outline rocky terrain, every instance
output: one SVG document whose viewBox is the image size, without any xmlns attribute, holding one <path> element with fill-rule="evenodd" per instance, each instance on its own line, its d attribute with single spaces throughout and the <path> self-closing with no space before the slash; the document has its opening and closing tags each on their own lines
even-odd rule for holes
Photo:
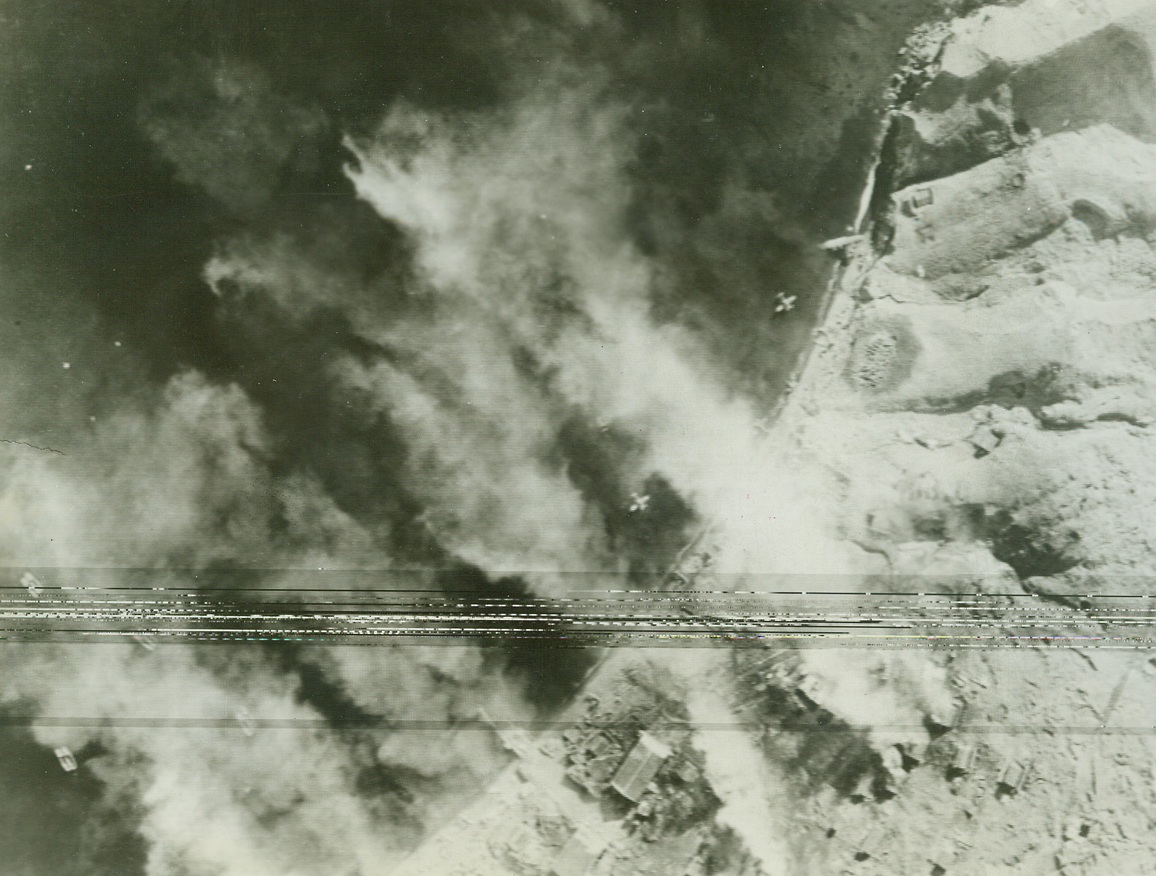
<svg viewBox="0 0 1156 876">
<path fill-rule="evenodd" d="M 1068 12 L 1070 4 L 1020 4 L 959 22 L 941 53 L 938 71 L 918 97 L 896 110 L 879 176 L 895 186 L 876 214 L 872 241 L 851 242 L 831 312 L 781 425 L 850 485 L 840 499 L 846 536 L 887 554 L 892 572 L 921 571 L 931 553 L 968 556 L 957 571 L 1014 579 L 1026 590 L 1051 596 L 1144 595 L 1150 568 L 1151 471 L 1148 463 L 1153 415 L 1153 312 L 1150 294 L 1156 269 L 1151 243 L 1156 220 L 1156 129 L 1148 116 L 1156 93 L 1149 60 L 1156 18 L 1144 4 L 1109 4 L 1036 34 L 1041 45 L 986 43 L 1031 21 L 1037 7 Z M 1108 73 L 1117 63 L 1127 67 L 1126 76 Z"/>
<path fill-rule="evenodd" d="M 845 485 L 837 499 L 841 532 L 883 561 L 878 580 L 923 593 L 954 594 L 952 616 L 977 620 L 972 630 L 932 648 L 963 711 L 952 730 L 934 739 L 892 798 L 863 805 L 815 798 L 807 856 L 851 831 L 877 834 L 844 864 L 849 872 L 1145 873 L 1155 811 L 1149 778 L 1153 754 L 1147 600 L 1151 573 L 1153 316 L 1156 155 L 1151 115 L 1156 88 L 1151 65 L 1156 9 L 1149 3 L 1029 3 L 983 11 L 954 24 L 921 91 L 896 108 L 879 170 L 888 198 L 877 197 L 870 238 L 848 242 L 827 321 L 779 425 Z M 1019 788 L 999 782 L 1012 761 L 1026 769 Z M 825 852 L 813 872 L 841 872 Z"/>
</svg>

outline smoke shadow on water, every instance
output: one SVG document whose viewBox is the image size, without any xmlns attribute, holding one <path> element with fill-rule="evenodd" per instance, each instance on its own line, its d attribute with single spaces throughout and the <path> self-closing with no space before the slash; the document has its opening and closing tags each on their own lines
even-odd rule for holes
<svg viewBox="0 0 1156 876">
<path fill-rule="evenodd" d="M 47 872 L 64 876 L 131 876 L 145 873 L 146 843 L 135 831 L 137 819 L 130 808 L 117 809 L 109 803 L 103 783 L 89 770 L 64 771 L 52 751 L 37 743 L 27 728 L 7 722 L 21 714 L 21 706 L 15 705 L 0 712 L 0 816 L 0 868 L 11 876 L 38 876 Z M 81 751 L 75 753 L 81 760 L 99 752 Z"/>
</svg>

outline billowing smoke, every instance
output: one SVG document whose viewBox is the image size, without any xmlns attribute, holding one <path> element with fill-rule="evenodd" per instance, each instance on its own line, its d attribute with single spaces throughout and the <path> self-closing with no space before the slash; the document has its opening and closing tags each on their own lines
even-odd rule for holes
<svg viewBox="0 0 1156 876">
<path fill-rule="evenodd" d="M 76 58 L 58 47 L 55 13 L 20 14 L 37 75 L 26 90 L 57 88 L 50 113 L 33 99 L 4 136 L 5 225 L 0 300 L 14 319 L 3 331 L 5 433 L 0 448 L 0 555 L 15 584 L 23 567 L 39 568 L 46 585 L 118 586 L 123 568 L 146 569 L 158 585 L 276 587 L 304 569 L 394 571 L 429 589 L 460 572 L 475 587 L 544 594 L 651 583 L 691 535 L 710 524 L 722 550 L 718 570 L 727 586 L 773 587 L 776 574 L 855 575 L 857 563 L 835 536 L 826 477 L 786 442 L 759 433 L 769 398 L 744 389 L 781 382 L 786 347 L 775 346 L 766 254 L 796 256 L 808 232 L 784 201 L 803 191 L 793 161 L 771 173 L 766 128 L 789 116 L 812 124 L 813 110 L 762 72 L 744 106 L 715 106 L 713 93 L 741 94 L 778 46 L 777 7 L 759 21 L 773 45 L 752 43 L 738 5 L 679 3 L 674 13 L 590 2 L 462 4 L 430 2 L 301 6 L 299 23 L 240 4 L 170 4 L 160 28 L 197 6 L 213 38 L 166 36 L 130 80 L 121 63 L 157 43 L 149 11 L 119 19 L 121 4 L 85 6 Z M 78 752 L 145 838 L 148 876 L 380 873 L 413 843 L 502 761 L 487 735 L 448 729 L 498 703 L 505 718 L 534 715 L 522 678 L 492 654 L 466 642 L 455 648 L 48 647 L 6 651 L 0 704 L 33 720 L 35 739 Z M 282 725 L 224 731 L 192 723 L 233 719 L 241 712 Z M 772 276 L 814 283 L 814 260 L 801 257 Z M 730 823 L 746 836 L 745 790 L 736 788 Z M 720 782 L 736 781 L 743 761 L 712 765 Z M 89 139 L 51 150 L 57 132 L 77 129 Z M 101 130 L 84 114 L 97 105 L 118 121 Z M 321 53 L 318 36 L 335 27 L 341 39 Z M 840 159 L 832 149 L 816 149 L 815 167 Z M 752 849 L 769 861 L 777 852 L 751 835 Z"/>
<path fill-rule="evenodd" d="M 869 742 L 882 755 L 896 745 L 920 747 L 929 743 L 928 721 L 942 723 L 951 719 L 954 704 L 945 669 L 931 653 L 923 650 L 883 649 L 872 651 L 850 648 L 800 649 L 806 672 L 817 682 L 808 694 L 821 706 L 852 726 L 866 730 Z"/>
<path fill-rule="evenodd" d="M 556 593 L 566 571 L 611 569 L 602 510 L 585 501 L 570 474 L 560 436 L 563 421 L 577 416 L 591 430 L 615 430 L 639 441 L 643 450 L 621 476 L 635 489 L 657 474 L 675 487 L 717 531 L 724 547 L 724 573 L 846 572 L 852 567 L 843 547 L 822 530 L 813 481 L 758 435 L 756 409 L 726 386 L 719 368 L 689 333 L 651 319 L 652 299 L 662 293 L 663 271 L 631 245 L 625 226 L 632 185 L 624 170 L 635 148 L 621 108 L 600 93 L 591 70 L 537 70 L 537 83 L 500 112 L 453 120 L 399 104 L 373 138 L 347 143 L 358 159 L 348 171 L 359 193 L 381 216 L 408 232 L 414 251 L 409 312 L 380 314 L 356 305 L 345 314 L 358 334 L 384 353 L 372 363 L 351 355 L 328 366 L 341 384 L 357 392 L 370 416 L 388 416 L 404 437 L 408 453 L 407 483 L 417 492 L 445 542 L 460 556 L 495 574 L 524 573 L 540 588 Z M 225 246 L 207 267 L 207 280 L 245 295 L 264 294 L 298 311 L 336 304 L 325 283 L 290 272 L 278 240 L 263 250 L 248 242 Z"/>
<path fill-rule="evenodd" d="M 209 872 L 239 876 L 294 873 L 385 873 L 408 839 L 395 821 L 386 831 L 357 792 L 353 779 L 357 763 L 351 751 L 326 734 L 293 728 L 293 718 L 317 719 L 313 711 L 294 704 L 288 677 L 263 671 L 257 663 L 246 666 L 245 686 L 224 683 L 199 662 L 192 648 L 167 647 L 150 654 L 135 646 L 61 647 L 30 658 L 14 678 L 6 678 L 6 697 L 35 701 L 42 713 L 53 718 L 76 716 L 112 722 L 107 730 L 34 723 L 35 737 L 47 746 L 67 745 L 76 753 L 98 743 L 112 752 L 85 764 L 113 788 L 128 785 L 143 809 L 139 830 L 149 844 L 146 872 L 153 876 Z M 266 719 L 286 720 L 286 729 L 266 729 L 247 735 L 229 720 L 242 709 Z M 197 720 L 208 722 L 206 727 L 181 727 Z M 144 719 L 140 727 L 130 726 L 133 719 Z M 149 723 L 163 715 L 160 727 Z"/>
<path fill-rule="evenodd" d="M 0 706 L 32 717 L 36 740 L 84 754 L 84 767 L 106 783 L 108 798 L 133 800 L 142 808 L 137 829 L 148 844 L 148 876 L 188 874 L 382 873 L 458 798 L 502 765 L 494 743 L 480 732 L 450 738 L 437 727 L 475 716 L 483 702 L 511 702 L 512 690 L 470 647 L 345 649 L 304 658 L 320 665 L 337 690 L 350 690 L 363 715 L 382 719 L 384 729 L 354 733 L 327 730 L 324 703 L 304 687 L 308 674 L 286 674 L 277 660 L 259 650 L 165 645 L 150 652 L 134 644 L 39 646 L 6 652 Z M 72 445 L 68 456 L 8 446 L 0 501 L 5 565 L 37 566 L 47 607 L 83 598 L 59 587 L 122 587 L 125 567 L 151 571 L 146 583 L 187 588 L 216 582 L 212 569 L 241 565 L 256 569 L 360 568 L 385 562 L 362 527 L 332 505 L 315 482 L 296 474 L 277 478 L 268 467 L 270 440 L 258 413 L 237 387 L 213 387 L 193 373 L 177 378 L 139 410 L 126 407 Z M 387 729 L 396 721 L 417 721 L 420 732 Z M 283 572 L 257 572 L 273 587 Z M 244 715 L 258 720 L 247 729 Z"/>
<path fill-rule="evenodd" d="M 100 569 L 161 568 L 203 569 L 216 565 L 240 564 L 250 568 L 277 567 L 279 562 L 308 568 L 328 563 L 359 563 L 374 555 L 369 536 L 304 474 L 275 479 L 267 466 L 271 443 L 256 409 L 237 386 L 211 386 L 200 374 L 188 373 L 178 377 L 138 407 L 126 405 L 73 439 L 67 455 L 38 453 L 16 446 L 6 452 L 0 510 L 4 525 L 3 564 L 86 569 L 95 576 L 88 584 L 116 584 L 115 575 L 101 574 Z"/>
<path fill-rule="evenodd" d="M 764 876 L 779 876 L 792 872 L 791 857 L 785 841 L 785 812 L 771 804 L 777 796 L 777 777 L 772 774 L 762 753 L 743 730 L 715 732 L 696 730 L 695 743 L 705 757 L 705 775 L 722 802 L 718 820 L 735 831 L 759 863 Z M 719 723 L 721 718 L 730 713 L 721 697 L 700 684 L 688 690 L 687 705 L 692 721 L 708 726 Z"/>
</svg>

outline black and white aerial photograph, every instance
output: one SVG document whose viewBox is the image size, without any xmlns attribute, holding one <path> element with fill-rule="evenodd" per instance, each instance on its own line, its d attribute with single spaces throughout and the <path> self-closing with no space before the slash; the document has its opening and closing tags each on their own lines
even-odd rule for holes
<svg viewBox="0 0 1156 876">
<path fill-rule="evenodd" d="M 0 0 L 0 876 L 1140 876 L 1156 871 L 1156 370 L 1156 0 Z"/>
</svg>

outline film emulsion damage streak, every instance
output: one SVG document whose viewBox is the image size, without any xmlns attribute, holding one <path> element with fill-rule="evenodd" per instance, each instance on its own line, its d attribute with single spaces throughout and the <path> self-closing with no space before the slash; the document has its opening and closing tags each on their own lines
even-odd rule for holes
<svg viewBox="0 0 1156 876">
<path fill-rule="evenodd" d="M 1030 746 L 970 740 L 968 727 L 1002 727 L 998 661 L 940 649 L 696 648 L 598 651 L 564 646 L 555 601 L 606 590 L 773 590 L 786 580 L 813 592 L 919 590 L 976 602 L 977 625 L 997 625 L 1007 589 L 1073 602 L 1096 573 L 1147 570 L 1140 541 L 1113 567 L 1112 515 L 1060 480 L 1075 452 L 1086 478 L 1118 485 L 1141 448 L 1122 433 L 1148 427 L 1146 381 L 1103 368 L 1070 332 L 1073 319 L 1113 327 L 1116 348 L 1144 352 L 1142 303 L 1111 311 L 1074 291 L 1107 275 L 1138 291 L 1149 279 L 1147 180 L 1151 33 L 1142 3 L 979 3 L 522 0 L 255 4 L 207 2 L 10 3 L 0 5 L 0 302 L 0 556 L 10 623 L 57 617 L 128 586 L 216 601 L 241 618 L 315 610 L 362 609 L 382 582 L 412 590 L 415 607 L 463 597 L 499 628 L 513 603 L 537 639 L 463 633 L 421 645 L 380 640 L 357 647 L 258 633 L 229 642 L 124 635 L 97 643 L 18 635 L 0 643 L 0 871 L 23 874 L 463 874 L 969 872 L 1054 858 L 1063 873 L 1124 866 L 1144 829 L 1128 822 L 1119 842 L 1099 843 L 1105 805 L 1072 802 L 1082 825 L 1052 825 Z M 1069 750 L 1074 782 L 1125 782 L 1143 744 Z M 1083 696 L 1100 725 L 1133 712 L 1127 686 L 1147 677 L 1140 664 L 1096 655 L 1087 672 L 1122 673 L 1109 697 Z M 1034 847 L 982 840 L 1000 805 L 1040 830 Z M 1063 667 L 1072 695 L 1015 689 L 1034 717 L 1068 707 L 1088 683 Z M 1129 51 L 1128 76 L 1080 78 L 1101 43 Z M 1086 168 L 1105 148 L 1137 177 L 1097 177 Z M 1031 325 L 1036 337 L 972 348 L 1010 325 Z M 931 633 L 922 605 L 893 629 Z M 931 844 L 945 824 L 973 841 Z M 1069 52 L 1073 79 L 1048 76 Z M 915 799 L 938 819 L 907 817 Z M 1041 300 L 1016 291 L 1029 274 Z M 682 613 L 710 615 L 709 597 Z"/>
</svg>

